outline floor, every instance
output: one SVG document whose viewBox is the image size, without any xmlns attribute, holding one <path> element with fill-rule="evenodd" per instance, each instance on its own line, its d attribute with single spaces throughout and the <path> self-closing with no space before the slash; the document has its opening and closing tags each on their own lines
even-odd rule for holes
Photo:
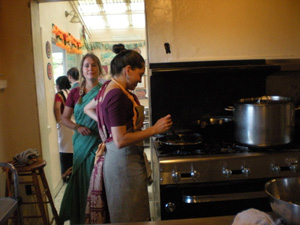
<svg viewBox="0 0 300 225">
<path fill-rule="evenodd" d="M 57 212 L 59 212 L 62 199 L 67 185 L 68 184 L 64 183 L 61 188 L 57 195 L 54 198 L 54 203 L 57 210 Z M 151 202 L 152 200 L 152 188 L 150 185 L 148 188 L 149 195 L 150 207 L 152 206 Z M 147 155 L 149 161 L 151 157 L 150 154 L 150 149 L 147 149 L 146 147 L 145 152 Z M 64 223 L 64 225 L 68 225 L 71 223 L 68 221 Z M 150 208 L 151 213 L 152 211 L 152 209 Z"/>
<path fill-rule="evenodd" d="M 65 189 L 67 185 L 67 183 L 64 183 L 57 195 L 55 196 L 54 201 L 55 206 L 58 213 L 59 213 L 61 203 L 65 190 Z M 64 225 L 68 225 L 71 223 L 68 221 L 64 223 Z"/>
</svg>

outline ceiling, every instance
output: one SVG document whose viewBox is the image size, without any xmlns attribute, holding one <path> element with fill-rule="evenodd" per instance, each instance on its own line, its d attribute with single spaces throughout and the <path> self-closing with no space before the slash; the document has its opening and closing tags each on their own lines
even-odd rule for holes
<svg viewBox="0 0 300 225">
<path fill-rule="evenodd" d="M 71 4 L 81 20 L 89 31 L 92 32 L 97 30 L 110 29 L 116 29 L 139 28 L 145 28 L 145 15 L 144 0 L 78 0 L 76 1 L 72 1 Z"/>
</svg>

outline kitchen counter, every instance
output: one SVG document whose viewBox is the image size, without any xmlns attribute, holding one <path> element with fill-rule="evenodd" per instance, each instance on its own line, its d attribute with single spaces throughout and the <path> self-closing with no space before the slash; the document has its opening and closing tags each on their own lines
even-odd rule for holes
<svg viewBox="0 0 300 225">
<path fill-rule="evenodd" d="M 141 222 L 137 222 L 127 223 L 125 224 L 128 225 L 231 225 L 233 221 L 234 217 L 235 216 L 221 216 L 219 217 L 211 217 L 201 218 L 187 219 L 167 220 L 159 221 Z M 114 223 L 111 225 L 124 225 L 125 223 Z"/>
</svg>

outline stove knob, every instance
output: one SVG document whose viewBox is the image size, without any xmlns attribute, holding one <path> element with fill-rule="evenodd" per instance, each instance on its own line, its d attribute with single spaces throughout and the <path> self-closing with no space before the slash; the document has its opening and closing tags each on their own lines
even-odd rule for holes
<svg viewBox="0 0 300 225">
<path fill-rule="evenodd" d="M 169 213 L 173 213 L 175 211 L 176 207 L 174 203 L 173 202 L 169 202 L 165 204 L 165 210 Z"/>
<path fill-rule="evenodd" d="M 227 177 L 231 177 L 232 175 L 232 170 L 228 169 L 223 169 L 222 174 Z"/>
<path fill-rule="evenodd" d="M 292 163 L 290 166 L 290 170 L 295 173 L 297 172 L 298 168 L 298 167 L 297 163 Z"/>
<path fill-rule="evenodd" d="M 176 183 L 180 182 L 181 178 L 181 174 L 176 171 L 173 171 L 172 176 L 172 180 Z"/>
<path fill-rule="evenodd" d="M 242 174 L 243 174 L 247 177 L 248 177 L 251 171 L 250 168 L 243 168 L 242 170 Z"/>
<path fill-rule="evenodd" d="M 194 169 L 191 173 L 191 176 L 194 181 L 198 181 L 200 177 L 200 173 L 195 170 Z"/>
<path fill-rule="evenodd" d="M 281 171 L 281 167 L 279 166 L 274 166 L 273 165 L 272 170 L 274 173 L 279 173 Z"/>
</svg>

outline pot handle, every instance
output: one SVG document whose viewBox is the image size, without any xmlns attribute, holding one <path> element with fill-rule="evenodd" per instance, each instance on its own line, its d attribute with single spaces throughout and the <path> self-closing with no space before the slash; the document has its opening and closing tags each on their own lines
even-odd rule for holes
<svg viewBox="0 0 300 225">
<path fill-rule="evenodd" d="M 229 106 L 225 108 L 224 107 L 225 111 L 229 111 L 233 112 L 234 110 L 234 106 Z"/>
</svg>

